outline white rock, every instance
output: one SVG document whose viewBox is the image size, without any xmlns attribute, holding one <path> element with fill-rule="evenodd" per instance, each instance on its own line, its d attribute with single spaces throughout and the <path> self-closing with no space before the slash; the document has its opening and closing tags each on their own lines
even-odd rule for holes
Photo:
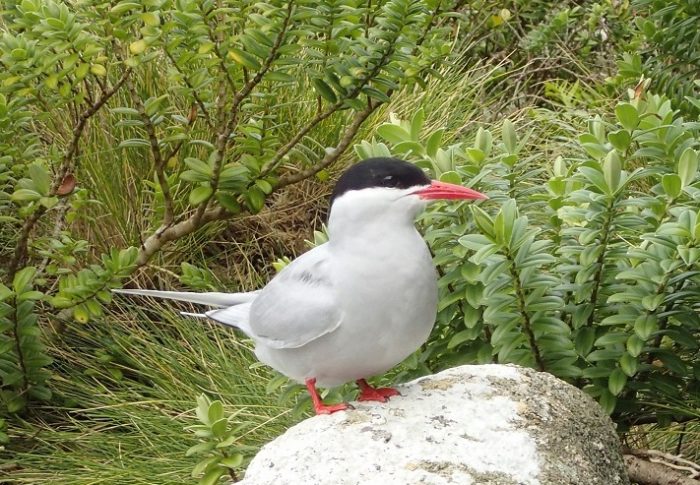
<svg viewBox="0 0 700 485">
<path fill-rule="evenodd" d="M 389 484 L 598 485 L 629 484 L 612 423 L 596 403 L 579 390 L 548 374 L 514 366 L 484 365 L 458 367 L 405 384 L 399 388 L 402 396 L 393 398 L 387 403 L 354 403 L 356 409 L 307 419 L 264 447 L 252 461 L 241 484 L 247 485 L 279 484 Z"/>
</svg>

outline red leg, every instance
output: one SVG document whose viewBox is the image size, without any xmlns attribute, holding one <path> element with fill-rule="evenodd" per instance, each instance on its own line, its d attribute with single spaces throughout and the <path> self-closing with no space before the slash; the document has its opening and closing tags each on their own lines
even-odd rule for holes
<svg viewBox="0 0 700 485">
<path fill-rule="evenodd" d="M 360 379 L 356 381 L 360 390 L 360 394 L 358 398 L 359 401 L 373 401 L 386 402 L 390 397 L 400 395 L 400 394 L 396 389 L 390 388 L 374 388 L 369 385 L 365 379 Z"/>
<path fill-rule="evenodd" d="M 316 414 L 329 414 L 350 408 L 352 407 L 345 403 L 334 405 L 324 405 L 315 387 L 316 379 L 314 378 L 310 378 L 305 380 L 306 387 L 311 397 Z"/>
</svg>

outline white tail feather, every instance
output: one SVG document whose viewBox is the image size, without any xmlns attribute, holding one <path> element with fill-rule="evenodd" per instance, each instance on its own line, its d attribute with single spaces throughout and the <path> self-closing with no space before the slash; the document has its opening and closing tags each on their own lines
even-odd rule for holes
<svg viewBox="0 0 700 485">
<path fill-rule="evenodd" d="M 200 313 L 184 312 L 180 312 L 180 315 L 188 317 L 199 318 L 204 318 L 204 319 L 208 318 L 206 314 Z"/>
<path fill-rule="evenodd" d="M 238 328 L 249 336 L 253 335 L 249 322 L 249 315 L 252 302 L 221 309 L 208 311 L 205 315 L 209 318 L 224 325 Z"/>
<path fill-rule="evenodd" d="M 116 289 L 112 292 L 121 294 L 136 295 L 182 301 L 216 307 L 225 307 L 237 305 L 254 300 L 258 292 L 234 293 L 210 292 L 196 293 L 198 292 L 183 292 L 137 289 Z"/>
</svg>

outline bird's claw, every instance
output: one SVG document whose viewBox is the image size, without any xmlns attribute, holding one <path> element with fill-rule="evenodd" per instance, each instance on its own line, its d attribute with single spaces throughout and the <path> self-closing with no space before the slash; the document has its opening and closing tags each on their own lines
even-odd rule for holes
<svg viewBox="0 0 700 485">
<path fill-rule="evenodd" d="M 358 401 L 370 401 L 387 402 L 389 398 L 395 396 L 399 396 L 400 394 L 396 389 L 390 388 L 373 388 L 371 389 L 366 389 L 361 392 L 358 398 Z"/>
<path fill-rule="evenodd" d="M 317 415 L 322 414 L 331 414 L 342 410 L 355 409 L 352 405 L 345 403 L 333 405 L 327 405 L 323 404 L 313 407 Z"/>
<path fill-rule="evenodd" d="M 396 389 L 390 388 L 374 388 L 369 385 L 365 379 L 359 379 L 357 382 L 360 390 L 360 394 L 358 397 L 358 401 L 371 401 L 386 402 L 389 398 L 401 394 Z"/>
</svg>

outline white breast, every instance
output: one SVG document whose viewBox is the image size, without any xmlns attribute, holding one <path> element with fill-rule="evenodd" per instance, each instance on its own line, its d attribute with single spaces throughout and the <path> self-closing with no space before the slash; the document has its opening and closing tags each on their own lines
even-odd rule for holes
<svg viewBox="0 0 700 485">
<path fill-rule="evenodd" d="M 273 349 L 260 345 L 255 349 L 258 358 L 292 378 L 303 383 L 305 378 L 316 377 L 318 386 L 331 387 L 350 381 L 383 373 L 406 358 L 426 341 L 434 324 L 437 302 L 437 284 L 435 271 L 427 246 L 412 226 L 409 233 L 386 240 L 374 240 L 371 247 L 331 247 L 333 284 L 342 313 L 342 322 L 335 331 L 295 349 Z"/>
</svg>

